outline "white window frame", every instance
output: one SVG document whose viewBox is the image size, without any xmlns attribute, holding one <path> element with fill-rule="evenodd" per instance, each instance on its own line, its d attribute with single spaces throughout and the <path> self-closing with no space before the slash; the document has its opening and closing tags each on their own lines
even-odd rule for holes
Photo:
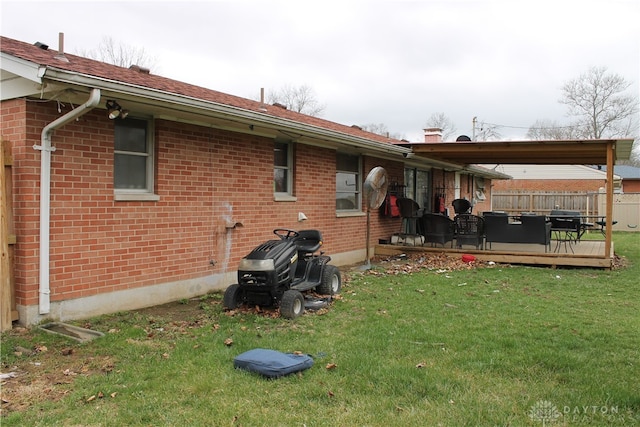
<svg viewBox="0 0 640 427">
<path fill-rule="evenodd" d="M 114 163 L 116 154 L 123 155 L 142 156 L 146 157 L 145 168 L 146 166 L 146 187 L 142 189 L 127 189 L 115 187 L 115 162 L 114 165 L 114 197 L 116 201 L 159 201 L 159 196 L 154 193 L 154 170 L 155 160 L 154 125 L 153 120 L 146 118 L 130 118 L 120 120 L 130 120 L 132 119 L 146 122 L 146 129 L 145 133 L 146 141 L 146 153 L 124 151 L 115 149 L 115 142 L 114 145 Z M 119 121 L 117 118 L 113 126 L 118 126 Z"/>
<path fill-rule="evenodd" d="M 338 197 L 339 194 L 347 194 L 355 193 L 354 207 L 349 209 L 339 209 L 336 205 L 336 213 L 343 214 L 355 213 L 359 214 L 362 213 L 362 156 L 355 154 L 336 152 L 336 202 L 339 198 Z M 347 191 L 340 192 L 337 184 L 338 174 L 342 173 L 347 174 L 354 174 L 354 171 L 348 170 L 340 170 L 338 166 L 339 162 L 338 161 L 339 156 L 347 156 L 357 158 L 358 163 L 356 172 L 355 173 L 355 183 L 356 187 L 355 191 L 345 192 Z"/>
<path fill-rule="evenodd" d="M 279 201 L 295 201 L 296 199 L 293 194 L 294 169 L 293 167 L 294 163 L 293 148 L 293 142 L 286 140 L 282 140 L 276 139 L 274 143 L 274 154 L 276 149 L 276 144 L 285 145 L 287 148 L 287 164 L 283 166 L 275 164 L 275 154 L 274 157 L 274 200 Z M 286 191 L 282 192 L 276 191 L 275 178 L 275 170 L 284 170 L 287 177 L 287 186 Z"/>
</svg>

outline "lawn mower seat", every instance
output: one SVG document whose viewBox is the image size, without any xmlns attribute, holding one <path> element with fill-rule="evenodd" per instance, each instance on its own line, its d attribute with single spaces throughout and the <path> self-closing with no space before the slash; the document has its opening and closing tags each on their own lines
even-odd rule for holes
<svg viewBox="0 0 640 427">
<path fill-rule="evenodd" d="M 297 236 L 294 241 L 298 251 L 307 254 L 313 253 L 317 251 L 322 245 L 322 236 L 319 230 L 300 230 Z"/>
</svg>

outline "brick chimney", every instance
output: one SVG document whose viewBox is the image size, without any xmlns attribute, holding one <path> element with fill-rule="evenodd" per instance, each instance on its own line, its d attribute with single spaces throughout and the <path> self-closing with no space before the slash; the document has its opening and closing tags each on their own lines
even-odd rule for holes
<svg viewBox="0 0 640 427">
<path fill-rule="evenodd" d="M 440 128 L 427 128 L 425 129 L 424 130 L 424 142 L 427 143 L 442 142 L 442 129 Z"/>
</svg>

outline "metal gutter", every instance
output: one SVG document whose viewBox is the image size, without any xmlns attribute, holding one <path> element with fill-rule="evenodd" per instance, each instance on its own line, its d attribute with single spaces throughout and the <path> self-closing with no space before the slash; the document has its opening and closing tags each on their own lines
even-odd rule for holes
<svg viewBox="0 0 640 427">
<path fill-rule="evenodd" d="M 268 126 L 278 130 L 300 133 L 307 137 L 319 138 L 350 145 L 373 151 L 402 156 L 403 154 L 410 153 L 410 149 L 389 143 L 378 142 L 350 135 L 345 133 L 274 116 L 267 114 L 242 108 L 163 91 L 88 75 L 76 73 L 50 67 L 43 67 L 40 71 L 41 78 L 63 83 L 99 88 L 104 91 L 109 91 L 126 95 L 139 97 L 165 103 L 182 105 L 200 111 L 210 112 L 215 117 L 229 118 L 235 120 L 241 119 L 246 120 L 248 124 L 254 124 L 260 126 Z"/>
</svg>

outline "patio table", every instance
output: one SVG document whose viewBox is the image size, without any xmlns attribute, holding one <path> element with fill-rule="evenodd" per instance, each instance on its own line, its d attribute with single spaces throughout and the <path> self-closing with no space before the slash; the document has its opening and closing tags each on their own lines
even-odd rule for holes
<svg viewBox="0 0 640 427">
<path fill-rule="evenodd" d="M 577 237 L 578 242 L 587 230 L 597 228 L 605 237 L 606 231 L 606 216 L 602 215 L 580 215 L 580 226 L 579 231 Z M 612 225 L 618 224 L 616 220 L 612 221 Z"/>
</svg>

